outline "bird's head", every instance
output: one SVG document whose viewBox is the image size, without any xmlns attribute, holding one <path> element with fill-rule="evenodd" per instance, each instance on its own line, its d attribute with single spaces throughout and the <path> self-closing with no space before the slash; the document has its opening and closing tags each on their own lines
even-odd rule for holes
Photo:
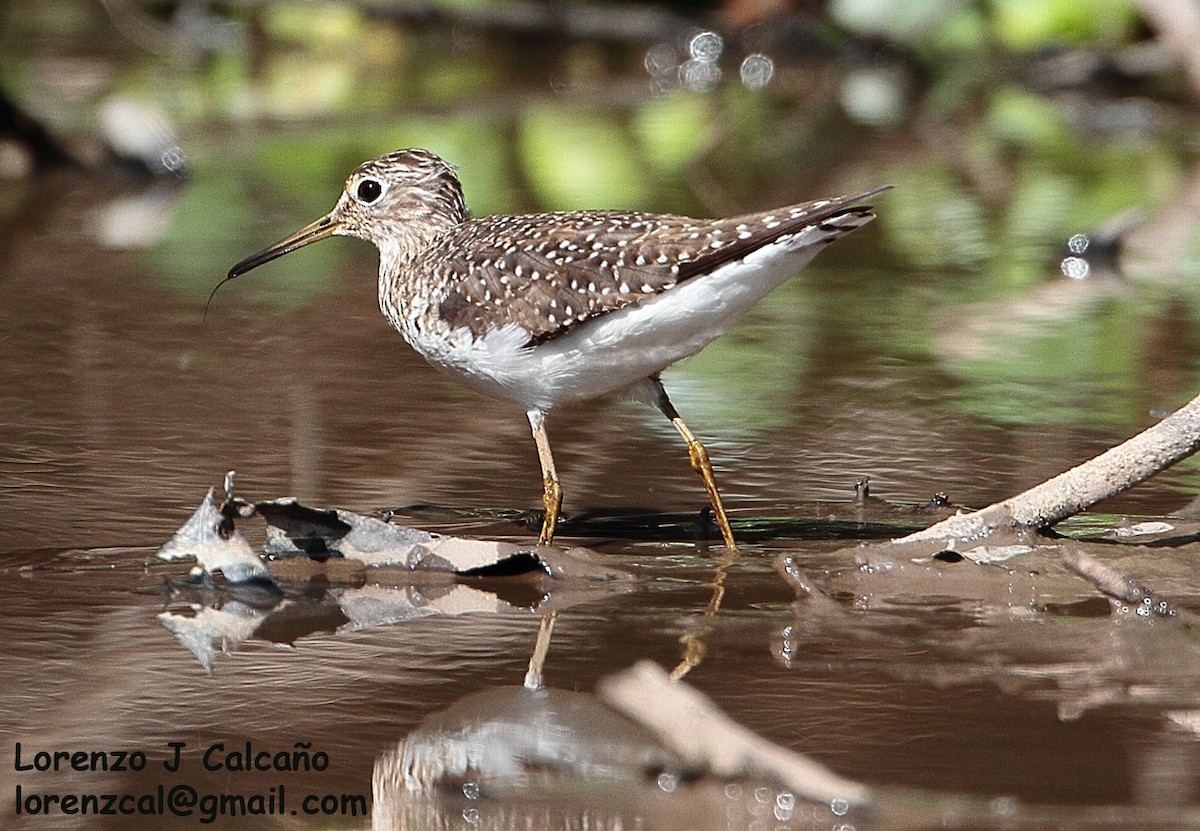
<svg viewBox="0 0 1200 831">
<path fill-rule="evenodd" d="M 361 164 L 348 178 L 338 202 L 330 213 L 282 240 L 242 260 L 230 269 L 227 278 L 233 278 L 310 243 L 333 236 L 352 236 L 371 242 L 378 248 L 384 263 L 401 261 L 467 218 L 460 184 L 452 166 L 433 153 L 419 149 L 399 150 Z"/>
</svg>

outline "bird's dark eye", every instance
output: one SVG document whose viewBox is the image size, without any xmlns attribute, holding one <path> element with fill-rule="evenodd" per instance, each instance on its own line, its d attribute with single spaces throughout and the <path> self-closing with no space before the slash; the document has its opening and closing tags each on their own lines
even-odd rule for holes
<svg viewBox="0 0 1200 831">
<path fill-rule="evenodd" d="M 382 195 L 382 186 L 377 180 L 371 179 L 365 179 L 357 186 L 357 195 L 360 200 L 367 204 L 375 202 Z"/>
</svg>

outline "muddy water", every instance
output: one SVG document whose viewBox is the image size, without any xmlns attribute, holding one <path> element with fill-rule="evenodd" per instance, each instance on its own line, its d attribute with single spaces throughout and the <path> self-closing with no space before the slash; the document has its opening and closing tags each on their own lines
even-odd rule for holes
<svg viewBox="0 0 1200 831">
<path fill-rule="evenodd" d="M 529 540 L 529 530 L 503 517 L 538 503 L 537 461 L 520 411 L 467 392 L 422 363 L 386 325 L 375 307 L 373 251 L 343 240 L 302 266 L 325 276 L 298 290 L 287 264 L 223 287 L 202 321 L 203 300 L 239 245 L 175 216 L 186 245 L 113 251 L 96 236 L 102 216 L 138 192 L 109 181 L 63 177 L 15 189 L 0 245 L 0 609 L 0 783 L 5 824 L 49 793 L 148 794 L 183 783 L 200 792 L 283 796 L 288 827 L 364 827 L 368 818 L 305 816 L 306 796 L 370 799 L 375 761 L 428 717 L 473 694 L 520 684 L 537 627 L 538 591 L 521 582 L 472 585 L 498 601 L 489 612 L 435 615 L 355 628 L 320 582 L 286 586 L 286 611 L 246 611 L 231 599 L 169 594 L 187 567 L 154 565 L 150 556 L 230 468 L 246 498 L 293 495 L 311 504 L 375 513 L 398 507 L 402 521 L 438 530 Z M 1110 616 L 1108 603 L 1079 581 L 1034 582 L 1027 568 L 964 577 L 947 563 L 916 578 L 864 583 L 844 549 L 855 540 L 772 539 L 752 544 L 728 575 L 721 613 L 704 622 L 714 561 L 682 531 L 674 539 L 580 538 L 642 581 L 582 597 L 561 612 L 546 670 L 549 687 L 588 693 L 599 679 L 645 658 L 674 667 L 689 635 L 706 645 L 706 658 L 687 678 L 740 723 L 849 777 L 898 793 L 906 809 L 877 821 L 898 826 L 919 801 L 908 789 L 979 798 L 958 809 L 965 825 L 1052 826 L 1064 816 L 1120 828 L 1140 814 L 1194 823 L 1198 789 L 1196 633 Z M 960 504 L 983 505 L 1082 460 L 1153 420 L 1152 410 L 1178 404 L 1196 365 L 1185 340 L 1164 335 L 1188 318 L 1177 306 L 1146 315 L 1135 361 L 1154 371 L 1115 385 L 1103 368 L 1064 378 L 1032 376 L 996 397 L 984 395 L 1009 379 L 971 378 L 971 359 L 1038 365 L 1045 343 L 1013 336 L 999 360 L 980 344 L 999 320 L 1022 318 L 1020 307 L 951 300 L 965 278 L 959 270 L 898 270 L 886 231 L 876 226 L 840 243 L 709 351 L 664 376 L 679 409 L 708 444 L 735 521 L 836 512 L 862 475 L 887 499 L 921 503 L 940 490 Z M 613 400 L 554 414 L 550 427 L 566 491 L 566 512 L 697 514 L 705 499 L 670 426 L 636 403 Z M 623 792 L 491 801 L 462 794 L 399 811 L 397 824 L 505 827 L 557 817 L 697 828 L 696 803 L 738 827 L 835 827 L 838 814 L 784 810 L 784 794 L 693 783 L 688 797 L 652 777 Z M 206 606 L 252 618 L 259 627 L 215 645 L 206 667 L 159 620 L 162 612 L 193 616 Z M 308 221 L 324 194 L 301 192 L 291 207 L 251 194 L 245 253 Z M 1131 557 L 1129 569 L 1196 608 L 1195 551 Z M 1188 502 L 1194 467 L 1183 466 L 1105 507 L 1160 516 Z M 65 750 L 144 752 L 144 771 L 40 771 L 37 753 Z M 257 751 L 324 753 L 324 771 L 234 771 L 247 742 Z M 784 551 L 817 577 L 835 603 L 800 606 L 769 564 Z M 63 816 L 20 817 L 16 828 L 163 827 L 163 818 Z M 1043 268 L 1062 305 L 1113 303 L 1111 290 L 1055 282 L 1052 258 Z M 215 139 L 189 188 L 203 190 L 224 149 Z M 1079 417 L 1060 421 L 1034 405 L 1052 399 Z M 980 405 L 1007 397 L 1029 417 Z M 167 825 L 195 827 L 203 807 Z M 214 827 L 264 827 L 241 818 Z M 180 772 L 167 771 L 180 742 Z"/>
</svg>

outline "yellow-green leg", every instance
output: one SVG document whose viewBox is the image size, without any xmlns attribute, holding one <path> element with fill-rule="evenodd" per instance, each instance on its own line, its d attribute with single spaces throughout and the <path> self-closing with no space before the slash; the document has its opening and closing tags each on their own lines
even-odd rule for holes
<svg viewBox="0 0 1200 831">
<path fill-rule="evenodd" d="M 727 550 L 736 553 L 737 547 L 725 510 L 723 506 L 707 451 L 682 420 L 670 401 L 658 377 L 654 376 L 648 379 L 653 389 L 655 404 L 670 421 L 687 445 L 691 465 L 699 474 L 705 487 Z"/>
<path fill-rule="evenodd" d="M 539 537 L 538 544 L 548 544 L 552 542 L 555 528 L 560 512 L 563 495 L 562 487 L 558 479 L 545 426 L 545 412 L 535 409 L 527 412 L 536 446 L 543 476 L 543 503 L 545 511 L 543 523 Z"/>
<path fill-rule="evenodd" d="M 545 426 L 545 412 L 535 409 L 527 412 L 543 475 L 543 503 L 545 512 L 538 543 L 547 545 L 552 543 L 554 532 L 560 512 L 563 494 L 557 475 Z M 543 669 L 558 612 L 551 611 L 542 616 L 534 649 L 523 685 L 529 689 L 541 689 L 543 685 Z"/>
</svg>

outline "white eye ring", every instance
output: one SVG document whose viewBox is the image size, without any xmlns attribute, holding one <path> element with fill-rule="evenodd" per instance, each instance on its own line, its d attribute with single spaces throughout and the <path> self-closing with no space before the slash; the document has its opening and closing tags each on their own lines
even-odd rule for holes
<svg viewBox="0 0 1200 831">
<path fill-rule="evenodd" d="M 365 178 L 359 182 L 355 189 L 356 198 L 361 202 L 368 205 L 377 201 L 381 196 L 383 192 L 383 186 L 377 179 L 369 178 Z"/>
</svg>

